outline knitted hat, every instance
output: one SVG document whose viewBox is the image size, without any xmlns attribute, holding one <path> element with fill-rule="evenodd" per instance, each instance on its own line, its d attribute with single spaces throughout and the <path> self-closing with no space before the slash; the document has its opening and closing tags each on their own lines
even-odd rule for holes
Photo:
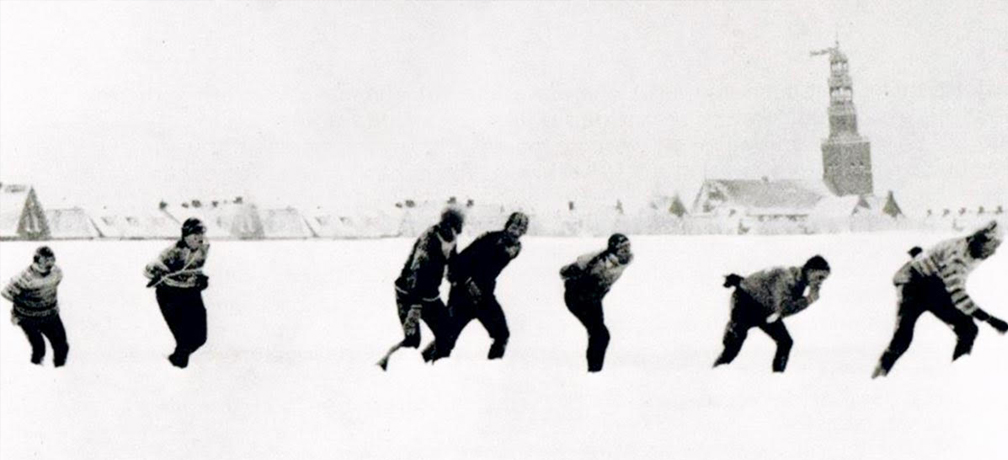
<svg viewBox="0 0 1008 460">
<path fill-rule="evenodd" d="M 809 270 L 813 270 L 832 271 L 827 261 L 821 255 L 816 255 L 812 257 L 804 264 L 803 269 L 807 271 Z"/>
<path fill-rule="evenodd" d="M 975 233 L 978 235 L 983 235 L 984 239 L 996 241 L 1000 243 L 1003 239 L 1000 226 L 997 220 L 991 220 L 987 225 L 980 229 Z"/>
<path fill-rule="evenodd" d="M 461 210 L 454 207 L 447 207 L 441 214 L 440 222 L 447 225 L 458 233 L 461 233 L 464 221 L 464 216 Z"/>
<path fill-rule="evenodd" d="M 33 261 L 38 262 L 42 257 L 49 258 L 53 258 L 55 257 L 54 253 L 50 247 L 46 246 L 39 246 L 36 250 L 33 256 Z"/>
<path fill-rule="evenodd" d="M 206 233 L 206 228 L 204 224 L 198 219 L 194 217 L 190 217 L 182 224 L 181 233 L 183 238 L 192 234 L 202 234 Z"/>
<path fill-rule="evenodd" d="M 608 240 L 608 250 L 615 251 L 618 247 L 629 244 L 629 240 L 624 234 L 617 233 L 610 236 Z"/>
<path fill-rule="evenodd" d="M 505 225 L 505 228 L 510 227 L 513 223 L 517 223 L 523 227 L 527 229 L 529 222 L 529 217 L 525 214 L 521 212 L 513 212 L 509 217 Z"/>
</svg>

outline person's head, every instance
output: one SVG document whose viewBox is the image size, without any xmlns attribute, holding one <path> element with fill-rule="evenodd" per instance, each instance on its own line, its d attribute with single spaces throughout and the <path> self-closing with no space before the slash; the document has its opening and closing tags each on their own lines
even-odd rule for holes
<svg viewBox="0 0 1008 460">
<path fill-rule="evenodd" d="M 199 219 L 192 217 L 183 222 L 181 230 L 182 239 L 189 249 L 195 249 L 201 246 L 205 243 L 205 239 L 206 227 Z"/>
<path fill-rule="evenodd" d="M 439 235 L 447 241 L 453 241 L 456 236 L 462 232 L 464 221 L 464 216 L 460 210 L 454 207 L 447 207 L 442 213 L 437 227 Z"/>
<path fill-rule="evenodd" d="M 997 221 L 992 221 L 967 238 L 967 244 L 971 256 L 976 259 L 986 259 L 994 254 L 1002 241 L 999 225 Z"/>
<path fill-rule="evenodd" d="M 514 212 L 509 217 L 505 225 L 505 233 L 512 239 L 517 240 L 527 232 L 529 223 L 529 217 L 525 214 L 521 212 Z"/>
<path fill-rule="evenodd" d="M 831 269 L 826 259 L 819 255 L 815 255 L 806 261 L 802 268 L 802 273 L 809 284 L 818 286 L 830 275 Z"/>
<path fill-rule="evenodd" d="M 610 236 L 607 243 L 607 250 L 611 253 L 617 256 L 620 262 L 624 264 L 630 262 L 632 255 L 630 248 L 630 241 L 624 234 L 617 233 Z"/>
<path fill-rule="evenodd" d="M 47 274 L 55 264 L 55 256 L 53 251 L 47 246 L 41 246 L 36 249 L 33 257 L 33 261 L 40 271 Z"/>
</svg>

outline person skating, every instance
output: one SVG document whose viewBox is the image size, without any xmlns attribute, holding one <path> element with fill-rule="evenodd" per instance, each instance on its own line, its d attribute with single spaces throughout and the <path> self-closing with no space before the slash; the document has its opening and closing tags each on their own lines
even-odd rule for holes
<svg viewBox="0 0 1008 460">
<path fill-rule="evenodd" d="M 916 322 L 923 312 L 929 311 L 952 328 L 958 339 L 952 357 L 953 361 L 971 352 L 978 330 L 974 320 L 986 322 L 1003 335 L 1008 329 L 1008 323 L 989 314 L 975 304 L 965 290 L 968 275 L 979 263 L 993 255 L 1002 240 L 997 221 L 992 221 L 988 225 L 965 237 L 943 241 L 925 251 L 915 248 L 910 251 L 912 259 L 901 267 L 895 275 L 893 281 L 898 293 L 897 321 L 893 338 L 882 355 L 871 378 L 886 376 L 899 358 L 910 347 Z"/>
<path fill-rule="evenodd" d="M 386 370 L 390 356 L 400 348 L 418 348 L 421 340 L 420 333 L 420 321 L 425 322 L 434 334 L 436 340 L 443 340 L 444 335 L 441 331 L 446 322 L 447 309 L 440 296 L 440 287 L 449 261 L 457 255 L 456 247 L 457 239 L 463 228 L 464 216 L 459 210 L 451 207 L 443 210 L 439 222 L 425 231 L 418 237 L 404 266 L 395 282 L 396 301 L 399 319 L 403 329 L 404 338 L 393 346 L 377 363 L 382 370 Z"/>
<path fill-rule="evenodd" d="M 611 235 L 604 250 L 583 255 L 574 262 L 564 267 L 559 271 L 565 285 L 564 301 L 568 309 L 582 324 L 588 332 L 588 344 L 586 355 L 589 372 L 597 372 L 602 369 L 606 352 L 610 339 L 610 334 L 604 322 L 602 300 L 622 274 L 626 267 L 632 262 L 633 256 L 630 249 L 630 240 L 625 236 L 619 233 Z"/>
<path fill-rule="evenodd" d="M 166 323 L 176 342 L 176 347 L 168 358 L 172 365 L 181 368 L 187 367 L 190 356 L 206 342 L 207 336 L 206 311 L 201 292 L 208 287 L 208 277 L 201 271 L 208 257 L 209 244 L 205 239 L 206 227 L 198 218 L 188 218 L 181 227 L 181 238 L 168 248 L 162 251 L 157 258 L 145 267 L 144 274 L 149 280 L 147 287 L 155 288 L 156 299 Z"/>
<path fill-rule="evenodd" d="M 57 290 L 63 276 L 60 268 L 55 265 L 55 255 L 49 247 L 41 246 L 35 251 L 32 264 L 7 284 L 2 291 L 2 297 L 12 302 L 12 322 L 23 330 L 32 348 L 31 362 L 40 366 L 45 354 L 46 348 L 43 336 L 48 338 L 53 349 L 53 364 L 58 368 L 65 364 L 69 348 L 64 326 L 60 317 L 57 295 Z"/>
<path fill-rule="evenodd" d="M 461 332 L 473 319 L 477 319 L 484 327 L 493 341 L 488 353 L 488 359 L 498 359 L 503 357 L 510 334 L 503 310 L 495 295 L 496 280 L 502 271 L 521 251 L 520 238 L 527 232 L 529 219 L 524 213 L 514 212 L 508 218 L 503 230 L 488 232 L 480 236 L 455 257 L 449 265 L 448 278 L 452 284 L 448 305 L 449 317 L 444 328 L 445 340 L 431 342 L 423 352 L 425 360 L 430 361 L 449 356 Z"/>
<path fill-rule="evenodd" d="M 777 267 L 760 271 L 743 278 L 735 273 L 727 276 L 723 286 L 735 289 L 731 297 L 730 318 L 723 337 L 724 348 L 713 367 L 731 363 L 738 354 L 751 328 L 756 327 L 768 334 L 776 343 L 777 349 L 771 366 L 774 372 L 785 372 L 793 342 L 782 320 L 805 309 L 818 300 L 821 286 L 830 273 L 830 266 L 823 257 L 816 255 L 807 260 L 802 267 Z"/>
</svg>

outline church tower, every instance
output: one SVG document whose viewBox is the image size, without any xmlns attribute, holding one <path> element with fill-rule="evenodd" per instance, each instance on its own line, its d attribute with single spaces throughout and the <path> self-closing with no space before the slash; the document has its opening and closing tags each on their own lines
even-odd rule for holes
<svg viewBox="0 0 1008 460">
<path fill-rule="evenodd" d="M 830 76 L 828 80 L 830 99 L 828 111 L 830 128 L 830 136 L 821 143 L 823 162 L 824 180 L 828 188 L 837 196 L 854 195 L 869 195 L 873 193 L 873 184 L 869 141 L 858 134 L 856 111 L 853 102 L 852 81 L 848 73 L 848 58 L 840 51 L 838 41 L 834 47 L 812 52 L 812 56 L 830 54 Z"/>
</svg>

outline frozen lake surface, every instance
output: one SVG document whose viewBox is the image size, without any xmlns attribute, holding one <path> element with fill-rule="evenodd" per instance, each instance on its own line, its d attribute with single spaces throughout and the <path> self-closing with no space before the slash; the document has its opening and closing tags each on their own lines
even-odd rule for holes
<svg viewBox="0 0 1008 460">
<path fill-rule="evenodd" d="M 893 233 L 794 237 L 632 237 L 636 260 L 603 303 L 612 340 L 603 373 L 585 373 L 585 330 L 564 308 L 558 268 L 578 255 L 604 246 L 604 239 L 525 238 L 523 253 L 503 272 L 497 291 L 513 333 L 504 361 L 485 361 L 489 339 L 477 322 L 467 327 L 451 359 L 426 366 L 414 350 L 399 351 L 384 374 L 373 363 L 402 335 L 396 316 L 392 284 L 413 242 L 409 240 L 273 242 L 214 242 L 207 267 L 209 340 L 182 371 L 165 360 L 174 344 L 140 272 L 168 242 L 50 242 L 65 276 L 59 295 L 71 348 L 67 367 L 53 370 L 50 348 L 43 368 L 29 364 L 29 346 L 20 329 L 5 321 L 0 326 L 0 456 L 4 459 L 123 459 L 372 458 L 376 459 L 685 458 L 903 459 L 1004 458 L 1008 408 L 1008 339 L 983 324 L 973 354 L 951 365 L 954 337 L 950 329 L 928 314 L 920 319 L 913 344 L 888 379 L 872 381 L 869 376 L 895 325 L 895 294 L 890 280 L 912 244 L 928 245 L 950 235 Z M 721 287 L 722 275 L 733 271 L 744 274 L 772 265 L 797 265 L 818 252 L 834 266 L 818 304 L 785 322 L 796 342 L 786 375 L 771 374 L 772 341 L 755 330 L 732 366 L 710 369 L 720 349 L 730 291 Z M 1001 252 L 973 273 L 968 289 L 979 305 L 996 315 L 1008 318 L 1008 258 Z M 4 243 L 0 252 L 0 278 L 5 282 L 29 264 L 36 243 Z"/>
</svg>

